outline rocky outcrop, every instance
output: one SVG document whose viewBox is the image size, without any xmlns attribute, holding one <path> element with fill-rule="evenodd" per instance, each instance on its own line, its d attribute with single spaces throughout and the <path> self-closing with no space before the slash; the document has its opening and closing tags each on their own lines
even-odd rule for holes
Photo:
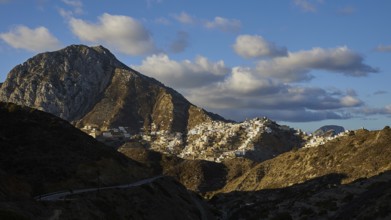
<svg viewBox="0 0 391 220">
<path fill-rule="evenodd" d="M 58 51 L 40 54 L 15 67 L 10 73 L 0 89 L 0 101 L 10 102 L 35 108 L 48 112 L 67 120 L 72 121 L 79 127 L 87 125 L 94 125 L 100 128 L 107 128 L 121 126 L 127 126 L 133 133 L 142 130 L 162 130 L 172 132 L 184 132 L 189 128 L 206 121 L 216 120 L 225 120 L 221 117 L 207 112 L 191 104 L 181 95 L 172 89 L 151 78 L 145 76 L 131 69 L 116 59 L 113 54 L 102 46 L 90 47 L 79 45 L 73 45 Z"/>
</svg>

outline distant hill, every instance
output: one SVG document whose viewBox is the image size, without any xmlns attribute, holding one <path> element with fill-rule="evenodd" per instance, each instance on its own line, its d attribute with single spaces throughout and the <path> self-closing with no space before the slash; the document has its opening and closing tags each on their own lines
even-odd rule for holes
<svg viewBox="0 0 391 220">
<path fill-rule="evenodd" d="M 325 125 L 327 126 L 323 126 L 315 131 L 313 133 L 314 136 L 321 136 L 328 137 L 337 135 L 345 131 L 344 127 L 335 125 Z"/>
</svg>

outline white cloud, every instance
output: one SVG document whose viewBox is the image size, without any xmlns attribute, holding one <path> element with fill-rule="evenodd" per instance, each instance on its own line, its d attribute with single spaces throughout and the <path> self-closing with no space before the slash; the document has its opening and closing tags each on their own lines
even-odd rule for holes
<svg viewBox="0 0 391 220">
<path fill-rule="evenodd" d="M 72 31 L 80 40 L 90 42 L 102 44 L 106 45 L 126 54 L 133 55 L 140 55 L 155 52 L 156 48 L 149 32 L 136 20 L 131 17 L 116 15 L 111 15 L 106 13 L 99 17 L 99 23 L 90 23 L 80 19 L 71 18 L 69 22 Z"/>
<path fill-rule="evenodd" d="M 357 106 L 363 103 L 362 102 L 362 101 L 358 99 L 359 98 L 352 96 L 349 95 L 342 97 L 340 101 L 341 105 L 347 107 Z"/>
<path fill-rule="evenodd" d="M 185 24 L 191 24 L 195 23 L 195 18 L 194 18 L 190 15 L 184 12 L 179 13 L 181 14 L 174 14 L 173 17 L 179 22 Z"/>
<path fill-rule="evenodd" d="M 155 78 L 167 85 L 176 88 L 192 88 L 210 84 L 219 80 L 222 80 L 229 70 L 225 65 L 223 61 L 211 62 L 206 58 L 202 56 L 198 56 L 194 61 L 186 60 L 180 62 L 172 60 L 164 54 L 150 56 L 143 60 L 141 66 L 133 66 L 131 67 L 144 74 Z"/>
<path fill-rule="evenodd" d="M 341 73 L 348 76 L 352 76 L 356 77 L 361 76 L 365 76 L 369 74 L 378 72 L 377 69 L 363 63 L 363 57 L 345 47 L 340 47 L 331 49 L 315 48 L 311 50 L 295 52 L 289 52 L 287 57 L 279 57 L 269 60 L 264 61 L 264 60 L 257 62 L 257 70 L 261 76 L 277 78 L 285 82 L 291 82 L 308 80 L 314 77 L 310 73 L 311 70 L 324 70 L 337 73 Z"/>
<path fill-rule="evenodd" d="M 254 35 L 241 35 L 236 38 L 236 41 L 233 47 L 236 53 L 241 56 L 245 58 L 256 58 L 268 56 L 270 57 L 281 56 L 286 56 L 287 54 L 287 49 L 283 47 L 277 47 L 274 43 L 266 41 L 262 36 Z"/>
<path fill-rule="evenodd" d="M 221 17 L 215 17 L 213 21 L 209 21 L 205 22 L 205 27 L 211 29 L 217 29 L 221 31 L 228 32 L 237 32 L 239 31 L 241 27 L 241 23 L 239 20 L 235 19 L 229 19 Z"/>
<path fill-rule="evenodd" d="M 52 35 L 46 27 L 41 26 L 34 29 L 29 29 L 31 28 L 21 25 L 6 33 L 0 33 L 0 39 L 1 39 L 14 48 L 37 52 L 42 52 L 48 50 L 55 50 L 61 48 L 61 44 L 57 38 Z"/>
<path fill-rule="evenodd" d="M 254 73 L 252 69 L 243 67 L 233 67 L 230 75 L 222 82 L 217 84 L 216 88 L 220 90 L 220 92 L 227 94 L 231 94 L 235 96 L 238 95 L 244 95 L 249 96 L 262 94 L 262 95 L 274 93 L 280 90 L 282 85 L 276 81 L 269 78 L 263 78 L 259 77 Z"/>
<path fill-rule="evenodd" d="M 391 45 L 380 45 L 374 49 L 377 51 L 380 52 L 391 52 Z"/>
</svg>

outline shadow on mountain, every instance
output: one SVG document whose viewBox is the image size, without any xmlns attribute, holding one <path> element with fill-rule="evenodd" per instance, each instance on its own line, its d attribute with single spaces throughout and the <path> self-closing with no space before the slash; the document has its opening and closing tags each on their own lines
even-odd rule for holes
<svg viewBox="0 0 391 220">
<path fill-rule="evenodd" d="M 102 185 L 112 185 L 131 182 L 150 176 L 147 169 L 137 162 L 127 158 L 113 149 L 100 143 L 88 135 L 75 128 L 66 121 L 47 113 L 9 103 L 0 103 L 0 166 L 5 175 L 4 183 L 8 181 L 10 185 L 22 182 L 23 189 L 15 189 L 14 192 L 24 192 L 30 196 L 70 188 L 81 188 Z"/>
<path fill-rule="evenodd" d="M 238 191 L 216 195 L 209 201 L 216 209 L 220 211 L 219 217 L 223 219 L 317 219 L 321 218 L 332 219 L 386 219 L 391 217 L 391 204 L 389 203 L 391 196 L 391 170 L 367 179 L 361 179 L 346 185 L 340 183 L 347 175 L 334 173 L 317 178 L 298 184 L 289 187 L 277 189 L 268 189 L 256 191 Z"/>
<path fill-rule="evenodd" d="M 213 215 L 208 204 L 198 196 L 170 177 L 164 177 L 127 189 L 119 189 L 87 193 L 76 196 L 71 200 L 59 201 L 35 201 L 33 197 L 43 194 L 61 191 L 71 192 L 75 189 L 96 188 L 103 186 L 108 186 L 128 184 L 154 175 L 151 169 L 136 161 L 130 159 L 113 149 L 97 141 L 88 135 L 75 128 L 66 121 L 47 113 L 27 107 L 23 107 L 10 103 L 0 103 L 0 219 L 160 219 L 213 219 Z M 179 207 L 174 212 L 171 207 Z"/>
</svg>

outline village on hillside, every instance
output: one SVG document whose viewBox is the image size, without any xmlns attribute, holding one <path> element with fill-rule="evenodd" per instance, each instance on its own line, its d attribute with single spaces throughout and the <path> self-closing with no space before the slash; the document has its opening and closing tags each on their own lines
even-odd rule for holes
<svg viewBox="0 0 391 220">
<path fill-rule="evenodd" d="M 336 138 L 349 134 L 348 130 L 333 136 L 319 136 L 307 134 L 299 129 L 295 130 L 286 125 L 278 125 L 265 117 L 263 118 L 257 118 L 238 123 L 231 123 L 216 121 L 202 123 L 189 130 L 186 135 L 180 132 L 158 131 L 152 129 L 152 131 L 144 132 L 143 130 L 138 133 L 131 133 L 127 126 L 121 126 L 114 128 L 102 129 L 95 125 L 87 125 L 80 129 L 100 141 L 113 146 L 118 146 L 123 143 L 133 141 L 141 143 L 148 148 L 160 152 L 168 154 L 174 154 L 185 159 L 197 159 L 218 162 L 237 157 L 244 157 L 250 152 L 254 151 L 258 142 L 260 137 L 264 134 L 271 134 L 274 132 L 286 132 L 293 131 L 298 136 L 302 137 L 305 141 L 301 147 L 305 148 L 312 147 L 316 147 Z M 152 128 L 156 127 L 152 125 Z"/>
</svg>

